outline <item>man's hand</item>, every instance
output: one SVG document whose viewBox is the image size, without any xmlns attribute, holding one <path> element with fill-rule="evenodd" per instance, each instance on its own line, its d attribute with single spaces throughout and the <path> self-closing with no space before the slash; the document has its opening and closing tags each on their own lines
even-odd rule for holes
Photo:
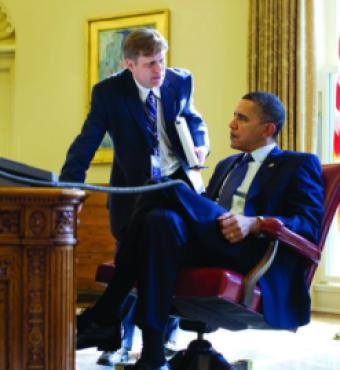
<svg viewBox="0 0 340 370">
<path fill-rule="evenodd" d="M 235 243 L 240 241 L 250 234 L 255 234 L 258 230 L 258 222 L 256 217 L 249 217 L 242 215 L 236 215 L 229 212 L 226 212 L 217 219 L 219 224 L 220 230 L 224 237 L 231 243 Z"/>
</svg>

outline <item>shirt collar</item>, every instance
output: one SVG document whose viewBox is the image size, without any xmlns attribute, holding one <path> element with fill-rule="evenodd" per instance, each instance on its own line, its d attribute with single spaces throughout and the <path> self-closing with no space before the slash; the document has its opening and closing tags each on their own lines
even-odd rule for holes
<svg viewBox="0 0 340 370">
<path fill-rule="evenodd" d="M 251 154 L 253 158 L 256 162 L 261 162 L 261 163 L 265 160 L 268 155 L 277 145 L 276 143 L 271 143 L 271 144 L 261 147 L 253 151 Z"/>
<path fill-rule="evenodd" d="M 161 88 L 157 87 L 151 89 L 143 86 L 135 79 L 134 80 L 135 82 L 139 92 L 139 95 L 142 101 L 145 102 L 150 91 L 151 90 L 152 90 L 155 96 L 159 99 L 161 98 L 160 89 Z"/>
</svg>

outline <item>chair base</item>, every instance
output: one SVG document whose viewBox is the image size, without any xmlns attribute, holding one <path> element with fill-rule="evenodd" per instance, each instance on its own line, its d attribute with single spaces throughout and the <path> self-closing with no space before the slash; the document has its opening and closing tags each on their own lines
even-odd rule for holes
<svg viewBox="0 0 340 370">
<path fill-rule="evenodd" d="M 252 360 L 239 360 L 230 364 L 226 361 L 222 355 L 213 350 L 210 343 L 204 340 L 194 340 L 195 344 L 190 344 L 188 349 L 180 351 L 169 361 L 171 370 L 252 370 Z M 128 362 L 122 362 L 116 364 L 114 368 L 116 370 L 129 370 L 134 363 Z"/>
<path fill-rule="evenodd" d="M 236 331 L 252 328 L 253 329 L 274 329 L 266 323 L 262 314 L 250 309 L 246 309 L 243 305 L 232 302 L 219 297 L 175 297 L 174 301 L 174 305 L 178 316 L 182 318 L 190 318 L 190 321 L 197 321 L 204 322 L 212 331 L 220 328 L 224 328 L 229 330 Z"/>
<path fill-rule="evenodd" d="M 171 370 L 251 370 L 252 366 L 251 361 L 245 360 L 238 361 L 234 364 L 228 363 L 222 355 L 214 350 L 210 342 L 203 339 L 196 339 L 190 343 L 187 349 L 178 352 L 170 361 Z"/>
</svg>

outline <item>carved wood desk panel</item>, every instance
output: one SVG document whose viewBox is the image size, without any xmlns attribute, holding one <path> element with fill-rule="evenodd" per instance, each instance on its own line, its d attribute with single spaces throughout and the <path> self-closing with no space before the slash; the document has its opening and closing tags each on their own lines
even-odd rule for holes
<svg viewBox="0 0 340 370">
<path fill-rule="evenodd" d="M 74 246 L 76 244 L 77 218 L 78 209 L 85 196 L 84 191 L 60 189 L 36 188 L 8 188 L 0 187 L 0 370 L 74 370 L 75 328 L 74 322 L 75 312 L 76 288 Z"/>
</svg>

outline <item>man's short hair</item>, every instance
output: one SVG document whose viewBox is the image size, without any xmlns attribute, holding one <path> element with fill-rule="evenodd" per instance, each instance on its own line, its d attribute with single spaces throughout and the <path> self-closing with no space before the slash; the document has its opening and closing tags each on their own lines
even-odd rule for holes
<svg viewBox="0 0 340 370">
<path fill-rule="evenodd" d="M 274 133 L 273 137 L 276 138 L 280 132 L 283 126 L 285 119 L 285 109 L 281 101 L 277 96 L 267 92 L 251 92 L 244 95 L 242 99 L 253 101 L 259 107 L 261 111 L 260 115 L 263 122 L 273 122 L 276 127 L 275 133 Z"/>
<path fill-rule="evenodd" d="M 151 56 L 167 50 L 168 46 L 167 42 L 157 29 L 149 28 L 141 28 L 133 31 L 128 34 L 123 43 L 122 50 L 124 58 L 127 59 L 137 60 L 140 55 L 147 56 Z"/>
</svg>

